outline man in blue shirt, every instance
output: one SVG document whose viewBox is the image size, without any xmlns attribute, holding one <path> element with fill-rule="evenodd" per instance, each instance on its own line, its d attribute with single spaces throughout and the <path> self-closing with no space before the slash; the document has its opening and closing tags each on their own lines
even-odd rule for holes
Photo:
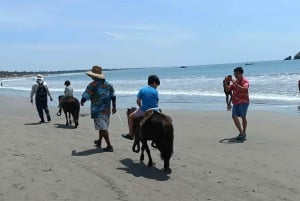
<svg viewBox="0 0 300 201">
<path fill-rule="evenodd" d="M 133 129 L 133 125 L 135 118 L 143 116 L 147 110 L 151 109 L 158 108 L 158 104 L 159 100 L 157 88 L 160 84 L 160 81 L 157 75 L 150 75 L 148 78 L 148 86 L 146 86 L 140 89 L 137 95 L 137 99 L 136 102 L 139 107 L 135 112 L 131 113 L 128 117 L 129 134 L 122 134 L 122 138 L 123 137 L 127 139 L 133 140 L 134 136 Z"/>
</svg>

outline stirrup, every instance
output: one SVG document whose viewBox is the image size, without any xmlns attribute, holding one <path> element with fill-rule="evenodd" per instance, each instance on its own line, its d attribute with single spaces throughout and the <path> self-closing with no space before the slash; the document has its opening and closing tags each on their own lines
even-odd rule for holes
<svg viewBox="0 0 300 201">
<path fill-rule="evenodd" d="M 61 112 L 57 112 L 56 114 L 57 116 L 61 116 Z"/>
</svg>

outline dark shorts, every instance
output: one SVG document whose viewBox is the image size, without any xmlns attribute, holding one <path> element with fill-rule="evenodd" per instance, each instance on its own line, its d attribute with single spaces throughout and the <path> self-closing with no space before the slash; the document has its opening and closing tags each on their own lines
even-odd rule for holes
<svg viewBox="0 0 300 201">
<path fill-rule="evenodd" d="M 232 95 L 232 91 L 231 90 L 229 91 L 224 90 L 225 95 Z"/>
<path fill-rule="evenodd" d="M 241 104 L 234 104 L 232 110 L 232 116 L 242 117 L 246 117 L 249 104 L 250 103 L 245 103 Z"/>
</svg>

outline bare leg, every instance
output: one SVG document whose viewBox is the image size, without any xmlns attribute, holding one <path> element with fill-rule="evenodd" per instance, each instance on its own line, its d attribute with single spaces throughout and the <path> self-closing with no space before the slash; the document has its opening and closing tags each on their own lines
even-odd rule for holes
<svg viewBox="0 0 300 201">
<path fill-rule="evenodd" d="M 106 142 L 107 146 L 107 147 L 103 149 L 103 151 L 108 152 L 112 152 L 114 151 L 112 146 L 110 142 L 108 130 L 101 130 L 101 132 L 100 130 L 101 134 L 104 138 Z"/>
<path fill-rule="evenodd" d="M 231 108 L 232 99 L 232 95 L 228 95 L 230 96 L 229 101 L 229 105 Z"/>
<path fill-rule="evenodd" d="M 234 116 L 232 117 L 236 127 L 241 135 L 242 133 L 243 135 L 243 130 L 242 130 L 240 122 L 237 116 Z"/>
<path fill-rule="evenodd" d="M 129 131 L 129 135 L 133 136 L 134 135 L 133 132 L 133 127 L 134 117 L 135 119 L 134 114 L 136 113 L 131 113 L 128 117 L 128 121 Z"/>
<path fill-rule="evenodd" d="M 100 136 L 103 137 L 106 142 L 107 146 L 111 146 L 111 143 L 109 138 L 109 134 L 107 130 L 103 130 L 99 131 L 101 133 L 99 137 L 100 140 Z"/>
<path fill-rule="evenodd" d="M 99 140 L 97 142 L 97 146 L 101 147 L 102 140 L 103 136 L 101 132 L 101 130 L 99 130 Z"/>
<path fill-rule="evenodd" d="M 229 97 L 226 93 L 226 103 L 228 107 L 229 105 Z"/>
<path fill-rule="evenodd" d="M 242 117 L 243 133 L 244 134 L 246 134 L 247 122 L 247 121 L 246 117 Z"/>
</svg>

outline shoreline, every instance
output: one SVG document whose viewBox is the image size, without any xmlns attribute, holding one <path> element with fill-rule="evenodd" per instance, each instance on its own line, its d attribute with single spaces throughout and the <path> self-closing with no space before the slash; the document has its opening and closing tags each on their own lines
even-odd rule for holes
<svg viewBox="0 0 300 201">
<path fill-rule="evenodd" d="M 203 103 L 199 102 L 188 102 L 184 103 L 184 102 L 179 103 L 169 102 L 161 98 L 160 108 L 163 110 L 172 111 L 183 111 L 194 112 L 192 111 L 199 112 L 226 112 L 231 114 L 231 111 L 228 111 L 226 105 L 219 102 L 208 103 L 208 102 Z M 300 103 L 298 104 L 293 103 L 292 105 L 284 104 L 277 104 L 273 105 L 269 104 L 256 104 L 250 101 L 250 105 L 248 113 L 253 111 L 264 112 L 272 112 L 292 116 L 300 116 Z M 128 100 L 128 96 L 123 96 L 119 95 L 117 99 L 117 107 L 122 110 L 135 106 L 135 101 L 134 96 L 131 97 L 132 101 Z M 8 98 L 8 99 L 12 98 L 21 99 L 26 103 L 29 99 L 29 93 L 28 98 L 21 95 L 17 95 L 1 94 L 0 92 L 0 97 Z M 49 107 L 57 108 L 58 103 L 57 102 L 57 98 L 60 93 L 52 93 L 54 101 L 52 103 L 49 99 L 48 103 Z M 87 102 L 85 108 L 89 107 L 89 102 Z M 74 96 L 78 98 L 80 97 Z"/>
</svg>

